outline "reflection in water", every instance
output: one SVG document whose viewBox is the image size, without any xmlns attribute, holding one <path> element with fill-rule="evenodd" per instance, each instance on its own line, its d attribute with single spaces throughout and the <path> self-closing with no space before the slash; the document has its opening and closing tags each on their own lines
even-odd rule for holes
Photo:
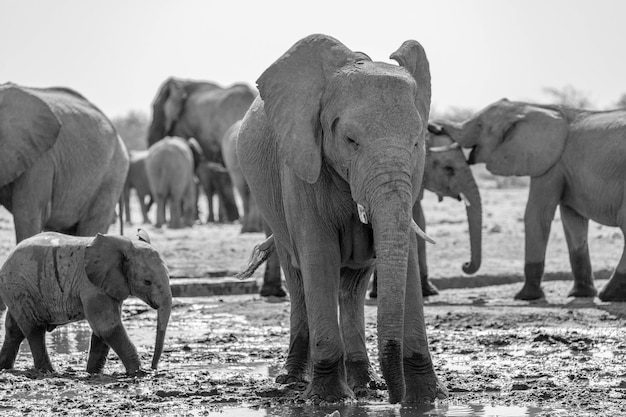
<svg viewBox="0 0 626 417">
<path fill-rule="evenodd" d="M 529 407 L 511 407 L 474 404 L 464 405 L 425 405 L 413 407 L 405 407 L 380 403 L 381 404 L 329 406 L 314 406 L 290 407 L 284 406 L 255 410 L 240 408 L 224 408 L 219 415 L 226 417 L 233 417 L 237 416 L 248 417 L 328 417 L 333 417 L 448 417 L 532 417 L 540 414 L 545 415 L 547 411 L 552 416 L 565 416 L 572 415 L 565 410 L 551 410 Z"/>
</svg>

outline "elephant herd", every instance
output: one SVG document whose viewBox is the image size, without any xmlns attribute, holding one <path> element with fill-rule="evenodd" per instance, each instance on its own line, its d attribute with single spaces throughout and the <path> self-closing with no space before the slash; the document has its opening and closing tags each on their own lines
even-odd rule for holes
<svg viewBox="0 0 626 417">
<path fill-rule="evenodd" d="M 134 294 L 159 311 L 153 369 L 160 358 L 171 302 L 167 271 L 143 232 L 139 242 L 106 234 L 117 202 L 131 187 L 136 189 L 145 223 L 150 202 L 157 202 L 157 227 L 165 223 L 165 200 L 170 199 L 170 228 L 195 222 L 198 177 L 210 201 L 215 193 L 219 198 L 218 218 L 210 205 L 209 220 L 234 221 L 238 216 L 233 189 L 241 196 L 244 206 L 243 230 L 273 234 L 262 294 L 281 291 L 281 269 L 290 294 L 290 340 L 284 372 L 276 378 L 278 383 L 307 382 L 306 398 L 334 401 L 352 397 L 363 388 L 383 385 L 371 366 L 365 343 L 364 304 L 371 274 L 376 277 L 370 296 L 378 299 L 377 331 L 380 366 L 391 403 L 429 402 L 449 395 L 434 370 L 424 323 L 423 297 L 438 293 L 427 277 L 425 220 L 421 202 L 423 189 L 466 202 L 472 256 L 461 268 L 470 275 L 481 265 L 482 203 L 469 164 L 484 162 L 493 174 L 531 176 L 530 191 L 525 217 L 525 284 L 515 298 L 530 301 L 544 296 L 541 286 L 547 242 L 555 210 L 559 205 L 575 284 L 569 296 L 598 297 L 604 301 L 626 301 L 626 252 L 605 287 L 598 293 L 594 285 L 587 240 L 588 220 L 626 229 L 626 110 L 599 112 L 502 100 L 492 104 L 462 123 L 429 120 L 431 97 L 430 69 L 426 54 L 419 42 L 407 40 L 390 56 L 397 64 L 372 61 L 365 53 L 352 51 L 336 39 L 320 34 L 302 38 L 265 70 L 257 80 L 258 93 L 242 83 L 225 89 L 215 84 L 170 78 L 162 85 L 154 101 L 147 151 L 129 153 L 106 116 L 78 93 L 63 88 L 37 89 L 8 84 L 0 86 L 0 203 L 13 214 L 18 245 L 0 271 L 0 296 L 8 308 L 0 368 L 11 368 L 22 339 L 29 339 L 37 369 L 52 370 L 42 335 L 59 325 L 86 318 L 93 330 L 87 371 L 100 373 L 110 347 L 114 349 L 130 374 L 140 372 L 136 352 L 119 320 L 119 306 L 126 297 Z M 461 148 L 469 149 L 469 161 Z"/>
</svg>

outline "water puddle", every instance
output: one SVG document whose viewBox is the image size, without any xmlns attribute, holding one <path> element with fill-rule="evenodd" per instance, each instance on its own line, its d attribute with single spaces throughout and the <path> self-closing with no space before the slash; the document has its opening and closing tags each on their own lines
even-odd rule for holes
<svg viewBox="0 0 626 417">
<path fill-rule="evenodd" d="M 403 407 L 386 404 L 369 404 L 368 405 L 329 407 L 310 406 L 296 407 L 279 406 L 279 407 L 253 409 L 239 407 L 233 408 L 224 408 L 220 410 L 220 415 L 224 417 L 255 417 L 259 416 L 270 417 L 377 417 L 495 417 L 524 417 L 553 416 L 568 416 L 572 413 L 564 409 L 548 409 L 532 407 L 506 406 L 494 406 L 477 404 L 461 405 L 444 405 L 416 407 Z"/>
</svg>

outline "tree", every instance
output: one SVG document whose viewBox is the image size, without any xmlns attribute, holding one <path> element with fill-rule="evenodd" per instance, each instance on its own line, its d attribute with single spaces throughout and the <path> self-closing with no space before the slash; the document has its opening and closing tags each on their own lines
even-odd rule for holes
<svg viewBox="0 0 626 417">
<path fill-rule="evenodd" d="M 615 107 L 618 108 L 622 108 L 626 109 L 626 93 L 624 93 L 624 95 L 623 93 L 617 102 L 616 101 Z"/>
<path fill-rule="evenodd" d="M 129 150 L 142 150 L 147 148 L 146 140 L 149 123 L 148 117 L 145 113 L 138 111 L 132 110 L 124 116 L 117 117 L 112 119 L 113 124 Z"/>
<path fill-rule="evenodd" d="M 592 103 L 586 94 L 576 89 L 572 85 L 568 85 L 561 88 L 545 87 L 543 89 L 544 93 L 552 96 L 552 102 L 555 104 L 576 108 L 582 108 L 586 109 L 592 107 Z"/>
</svg>

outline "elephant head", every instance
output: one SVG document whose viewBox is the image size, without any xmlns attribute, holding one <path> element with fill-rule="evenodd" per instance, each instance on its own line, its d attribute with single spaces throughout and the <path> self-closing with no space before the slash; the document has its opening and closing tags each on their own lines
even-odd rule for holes
<svg viewBox="0 0 626 417">
<path fill-rule="evenodd" d="M 463 147 L 473 149 L 470 155 L 469 163 L 485 162 L 488 170 L 494 174 L 506 176 L 541 176 L 557 162 L 564 149 L 568 132 L 567 122 L 562 112 L 556 106 L 540 106 L 503 99 L 485 108 L 468 120 L 462 123 L 440 122 L 445 132 Z"/>
<path fill-rule="evenodd" d="M 150 125 L 148 131 L 147 141 L 149 146 L 167 136 L 178 136 L 187 137 L 186 132 L 181 132 L 176 130 L 176 124 L 183 115 L 186 101 L 190 95 L 199 90 L 219 88 L 215 83 L 185 80 L 169 77 L 161 86 L 152 104 L 153 110 L 153 117 Z"/>
<path fill-rule="evenodd" d="M 481 263 L 482 217 L 482 208 L 480 194 L 471 170 L 459 145 L 455 142 L 437 126 L 430 124 L 428 128 L 430 133 L 427 142 L 427 153 L 424 172 L 424 188 L 437 194 L 440 200 L 445 196 L 465 201 L 469 227 L 471 251 L 471 260 L 463 264 L 462 268 L 465 273 L 472 274 L 478 271 Z"/>
<path fill-rule="evenodd" d="M 26 171 L 40 156 L 51 148 L 56 142 L 61 126 L 61 122 L 48 105 L 40 98 L 13 84 L 5 84 L 0 86 L 0 150 L 0 188 L 12 182 Z"/>
<path fill-rule="evenodd" d="M 172 295 L 169 280 L 169 273 L 158 253 L 146 240 L 145 234 L 139 241 L 132 241 L 126 237 L 98 234 L 88 246 L 85 251 L 85 268 L 89 282 L 101 288 L 111 297 L 121 302 L 131 295 L 138 297 L 153 308 L 158 310 L 156 339 L 152 364 L 152 368 L 156 369 L 163 350 L 165 335 L 171 311 Z"/>
<path fill-rule="evenodd" d="M 311 35 L 298 42 L 263 73 L 257 82 L 266 114 L 279 139 L 279 155 L 287 166 L 303 181 L 323 187 L 333 182 L 346 193 L 347 216 L 354 215 L 357 204 L 362 214 L 361 219 L 371 223 L 379 278 L 378 338 L 382 372 L 389 387 L 391 403 L 404 399 L 403 341 L 407 271 L 412 206 L 417 197 L 424 167 L 425 138 L 430 106 L 430 80 L 429 65 L 423 48 L 417 41 L 406 41 L 392 56 L 401 66 L 371 61 L 367 55 L 351 51 L 334 38 L 322 35 Z M 321 190 L 318 198 L 325 198 Z"/>
</svg>

